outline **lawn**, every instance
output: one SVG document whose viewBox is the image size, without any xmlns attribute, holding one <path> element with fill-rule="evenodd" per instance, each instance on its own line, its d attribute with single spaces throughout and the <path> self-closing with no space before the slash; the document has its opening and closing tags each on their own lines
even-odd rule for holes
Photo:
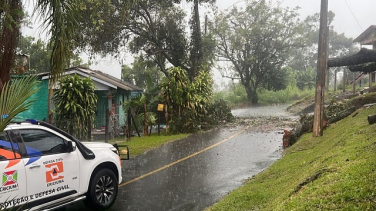
<svg viewBox="0 0 376 211">
<path fill-rule="evenodd" d="M 114 143 L 116 143 L 120 145 L 128 145 L 130 153 L 130 156 L 133 157 L 143 153 L 148 150 L 156 148 L 166 143 L 180 139 L 188 137 L 190 134 L 186 134 L 168 135 L 164 135 L 152 134 L 149 136 L 133 137 L 128 141 L 123 137 L 121 137 L 114 139 L 109 142 Z"/>
</svg>

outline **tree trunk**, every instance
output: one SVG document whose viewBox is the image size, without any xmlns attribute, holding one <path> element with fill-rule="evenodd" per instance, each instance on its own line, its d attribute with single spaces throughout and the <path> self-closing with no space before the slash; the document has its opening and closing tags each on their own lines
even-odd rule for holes
<svg viewBox="0 0 376 211">
<path fill-rule="evenodd" d="M 192 45 L 193 47 L 191 51 L 191 58 L 190 58 L 192 66 L 190 69 L 189 76 L 189 80 L 193 81 L 197 74 L 201 66 L 202 62 L 202 50 L 201 29 L 200 25 L 199 6 L 199 0 L 194 0 L 194 8 L 192 22 Z"/>
<path fill-rule="evenodd" d="M 1 55 L 0 64 L 0 91 L 4 84 L 10 80 L 10 76 L 11 68 L 14 63 L 16 46 L 17 46 L 17 41 L 19 33 L 19 24 L 21 20 L 21 0 L 14 0 L 10 1 L 8 10 L 4 12 L 2 20 L 1 29 L 2 33 L 0 39 L 1 46 L 0 57 Z"/>
<path fill-rule="evenodd" d="M 245 85 L 245 89 L 247 94 L 248 103 L 249 102 L 252 104 L 258 104 L 258 98 L 256 90 L 251 88 L 252 87 L 246 86 Z"/>
<path fill-rule="evenodd" d="M 341 57 L 339 58 L 330 58 L 328 61 L 328 67 L 337 67 L 344 66 L 357 65 L 372 62 L 376 62 L 376 50 L 371 50 L 363 48 L 358 52 L 358 53 L 353 55 Z"/>
</svg>

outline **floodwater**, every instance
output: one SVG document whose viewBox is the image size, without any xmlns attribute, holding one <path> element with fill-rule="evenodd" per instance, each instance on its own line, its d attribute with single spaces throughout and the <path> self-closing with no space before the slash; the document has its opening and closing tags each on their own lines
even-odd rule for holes
<svg viewBox="0 0 376 211">
<path fill-rule="evenodd" d="M 241 125 L 232 127 L 222 128 L 203 133 L 195 134 L 185 139 L 166 144 L 161 147 L 147 152 L 128 161 L 123 161 L 122 167 L 123 183 L 119 188 L 119 194 L 117 200 L 111 210 L 139 210 L 145 211 L 150 210 L 197 211 L 202 210 L 214 204 L 229 193 L 242 185 L 244 181 L 265 169 L 282 156 L 282 131 L 280 130 L 258 132 L 249 127 Z M 249 117 L 256 116 L 286 116 L 290 115 L 285 111 L 286 106 L 272 106 L 241 109 L 232 111 L 235 116 Z M 68 210 L 84 210 L 83 205 L 70 206 Z"/>
</svg>

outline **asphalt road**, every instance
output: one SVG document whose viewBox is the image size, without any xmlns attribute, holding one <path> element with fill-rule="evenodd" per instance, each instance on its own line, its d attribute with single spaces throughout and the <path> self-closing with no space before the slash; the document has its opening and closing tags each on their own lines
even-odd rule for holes
<svg viewBox="0 0 376 211">
<path fill-rule="evenodd" d="M 128 161 L 123 161 L 123 182 L 120 186 L 117 200 L 111 210 L 122 210 L 163 211 L 167 210 L 188 211 L 203 210 L 216 202 L 233 190 L 241 186 L 245 180 L 260 172 L 282 156 L 282 129 L 265 132 L 256 132 L 247 126 L 238 126 L 231 128 L 223 128 L 204 133 L 196 134 L 186 139 L 167 144 L 157 149 L 149 151 Z M 81 203 L 69 207 L 69 210 L 84 210 L 85 208 Z M 277 115 L 282 115 L 277 112 L 271 112 Z M 248 113 L 241 109 L 240 113 Z"/>
</svg>

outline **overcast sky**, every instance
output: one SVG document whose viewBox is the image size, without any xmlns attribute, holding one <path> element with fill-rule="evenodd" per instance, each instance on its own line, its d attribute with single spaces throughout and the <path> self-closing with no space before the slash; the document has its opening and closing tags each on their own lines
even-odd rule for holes
<svg viewBox="0 0 376 211">
<path fill-rule="evenodd" d="M 333 24 L 334 26 L 334 30 L 340 33 L 345 33 L 346 36 L 354 39 L 358 36 L 371 25 L 376 25 L 376 0 L 329 0 L 329 9 L 335 13 L 335 18 Z M 309 15 L 320 12 L 320 8 L 321 0 L 278 0 L 281 3 L 280 6 L 293 8 L 297 6 L 300 7 L 299 11 L 302 21 Z M 120 62 L 116 60 L 108 56 L 109 57 L 98 59 L 99 64 L 90 66 L 92 69 L 96 69 L 114 76 L 120 79 L 121 73 Z M 240 7 L 244 6 L 247 0 L 217 0 L 217 5 L 220 10 L 224 10 L 234 6 Z M 38 36 L 37 26 L 33 30 L 23 29 L 23 32 L 30 36 Z M 278 5 L 276 0 L 272 0 L 274 5 Z M 29 8 L 34 5 L 26 3 L 26 4 Z M 188 6 L 183 3 L 183 7 Z M 126 62 L 129 63 L 130 59 Z"/>
<path fill-rule="evenodd" d="M 345 33 L 346 36 L 354 38 L 354 39 L 370 26 L 372 25 L 376 25 L 376 0 L 329 0 L 329 10 L 335 13 L 335 18 L 333 23 L 334 27 L 334 30 L 340 33 Z M 301 16 L 301 20 L 304 20 L 308 15 L 312 15 L 320 12 L 321 2 L 320 0 L 279 0 L 278 2 L 282 2 L 281 7 L 287 7 L 294 8 L 297 6 L 301 7 L 298 11 Z M 232 6 L 240 6 L 244 5 L 247 0 L 217 0 L 217 4 L 219 8 L 223 10 Z M 273 3 L 277 3 L 277 0 L 273 0 Z"/>
</svg>

